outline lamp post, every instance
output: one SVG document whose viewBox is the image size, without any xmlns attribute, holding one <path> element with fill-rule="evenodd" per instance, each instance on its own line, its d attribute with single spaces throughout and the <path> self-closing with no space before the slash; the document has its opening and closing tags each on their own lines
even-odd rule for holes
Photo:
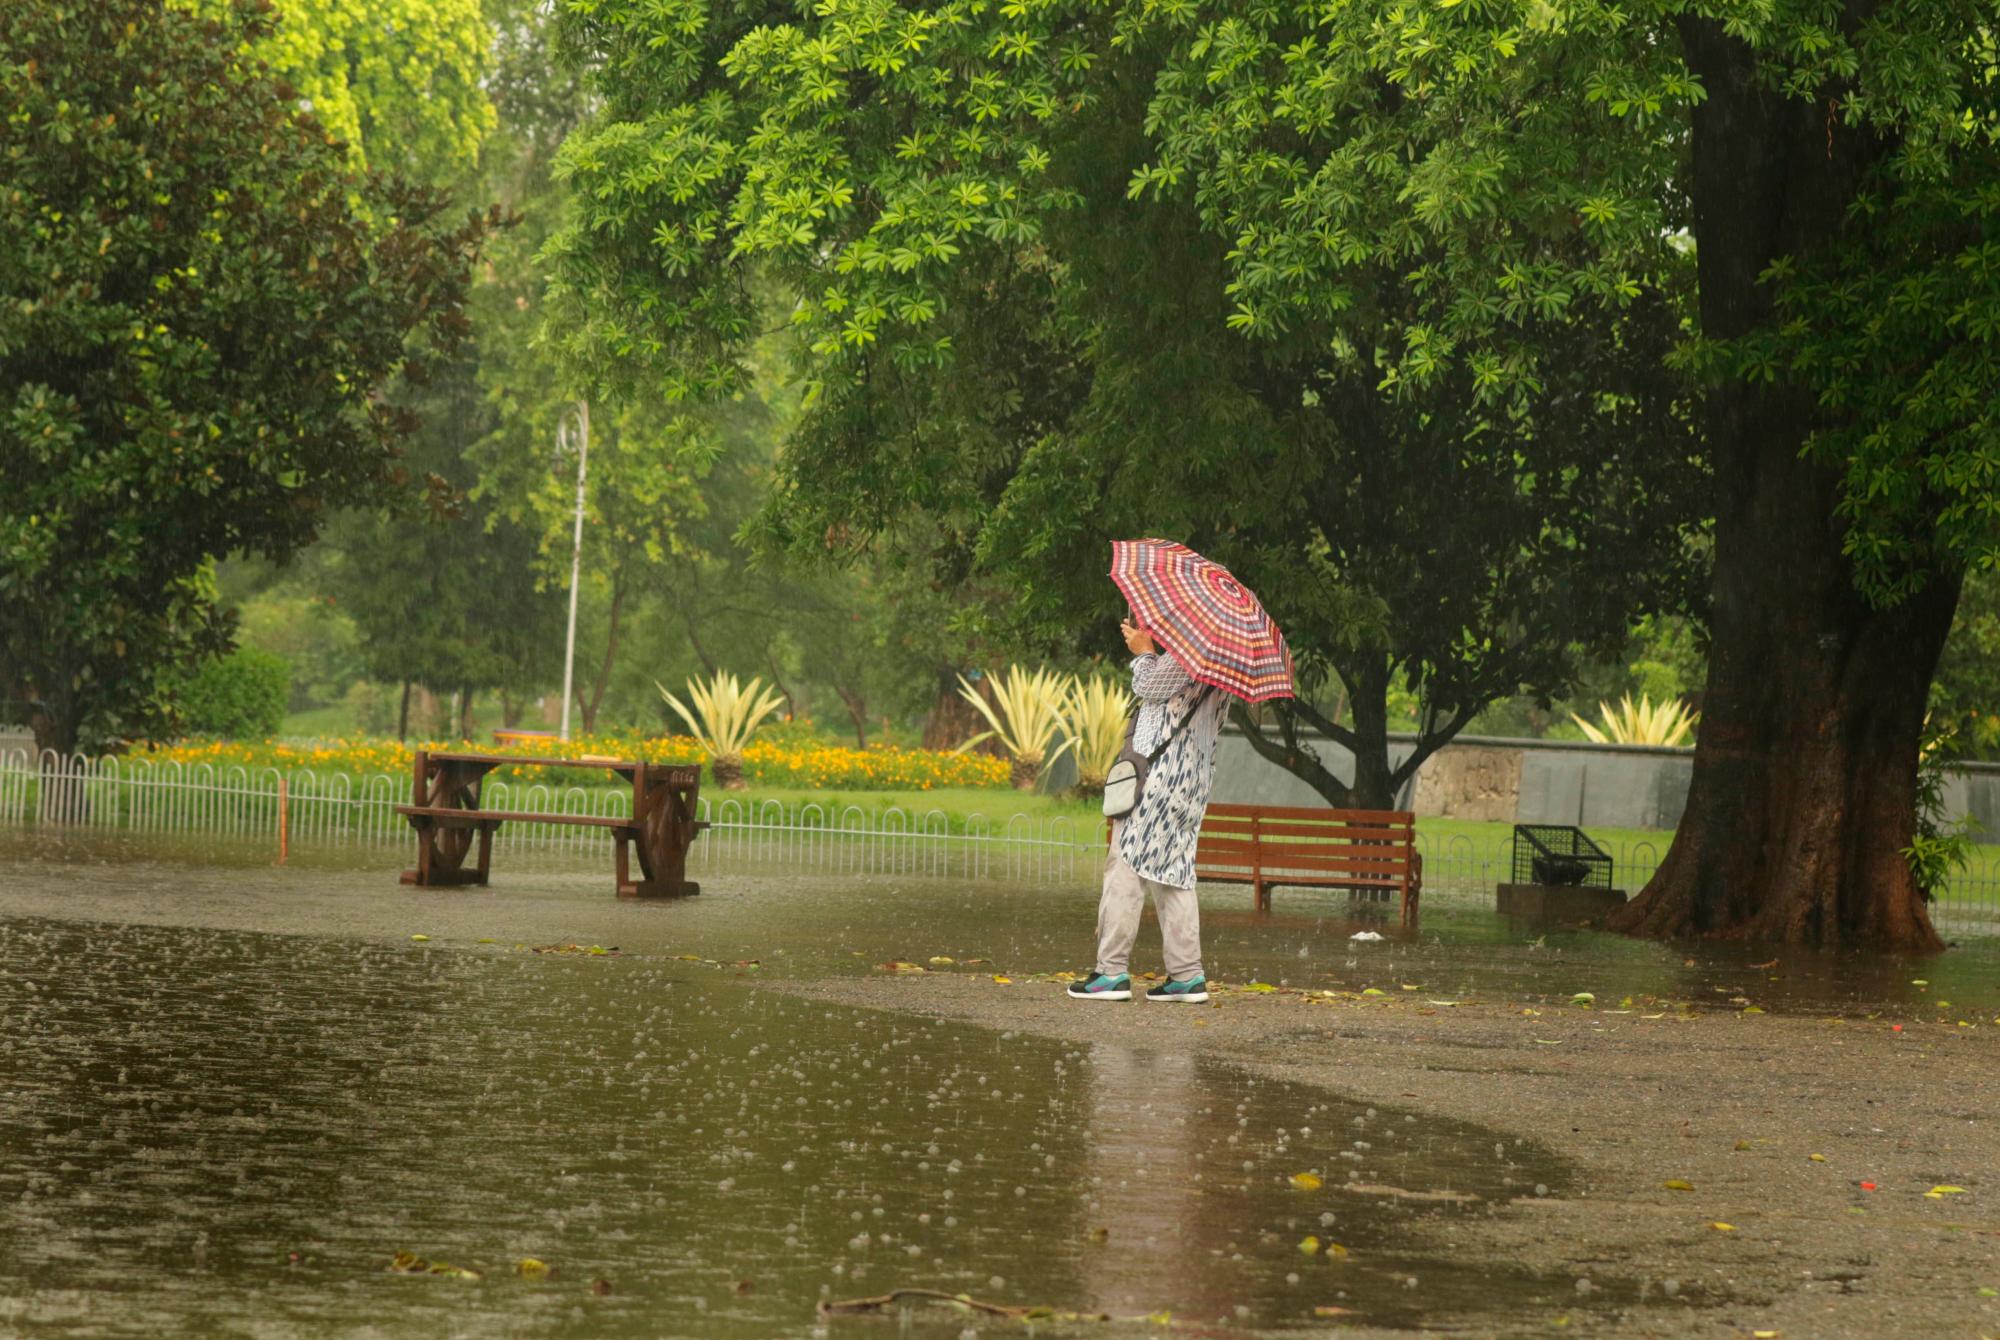
<svg viewBox="0 0 2000 1340">
<path fill-rule="evenodd" d="M 580 400 L 564 409 L 559 421 L 557 437 L 558 460 L 574 453 L 577 463 L 576 499 L 560 736 L 563 742 L 570 741 L 570 719 L 573 694 L 573 679 L 587 460 L 589 440 L 588 402 Z"/>
</svg>

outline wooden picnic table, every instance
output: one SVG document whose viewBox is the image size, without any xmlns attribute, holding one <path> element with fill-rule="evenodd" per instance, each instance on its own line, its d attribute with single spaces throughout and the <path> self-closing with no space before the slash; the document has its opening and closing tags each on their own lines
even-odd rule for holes
<svg viewBox="0 0 2000 1340">
<path fill-rule="evenodd" d="M 686 858 L 694 838 L 709 824 L 696 819 L 700 767 L 601 757 L 570 759 L 527 757 L 470 752 L 418 751 L 414 756 L 412 803 L 394 807 L 413 825 L 418 846 L 416 867 L 403 873 L 400 882 L 423 887 L 488 884 L 493 833 L 505 822 L 534 822 L 608 829 L 616 841 L 616 891 L 619 897 L 665 897 L 697 894 L 700 886 L 685 878 Z M 480 794 L 485 776 L 498 767 L 605 768 L 631 783 L 632 811 L 629 817 L 490 810 L 481 807 Z M 631 878 L 630 855 L 636 850 L 642 878 Z M 475 865 L 465 865 L 477 845 Z"/>
</svg>

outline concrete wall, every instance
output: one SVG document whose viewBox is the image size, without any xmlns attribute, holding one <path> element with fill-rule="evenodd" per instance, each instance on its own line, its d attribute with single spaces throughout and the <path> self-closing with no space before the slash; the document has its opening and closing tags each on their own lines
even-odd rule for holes
<svg viewBox="0 0 2000 1340">
<path fill-rule="evenodd" d="M 1671 830 L 1680 821 L 1691 779 L 1693 749 L 1605 745 L 1584 742 L 1462 737 L 1427 760 L 1398 803 L 1420 815 L 1494 822 L 1554 823 L 1584 826 Z M 1217 802 L 1316 807 L 1326 803 L 1310 787 L 1278 766 L 1264 761 L 1232 727 L 1221 740 L 1213 799 Z M 2000 836 L 2000 764 L 1967 764 L 1948 777 L 1945 795 L 1952 816 L 1971 814 L 1988 835 Z M 1344 781 L 1353 778 L 1352 755 L 1336 743 L 1315 737 L 1312 745 L 1332 771 Z M 1396 764 L 1408 757 L 1414 745 L 1409 737 L 1392 737 L 1390 751 Z"/>
</svg>

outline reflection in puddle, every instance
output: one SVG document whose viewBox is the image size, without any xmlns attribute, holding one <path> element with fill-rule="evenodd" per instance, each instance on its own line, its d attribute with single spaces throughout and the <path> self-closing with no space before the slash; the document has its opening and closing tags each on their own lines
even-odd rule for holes
<svg viewBox="0 0 2000 1340">
<path fill-rule="evenodd" d="M 1443 1250 L 1452 1223 L 1565 1181 L 1549 1157 L 1468 1126 L 1370 1109 L 1172 1053 L 1052 1042 L 822 1005 L 717 979 L 709 970 L 656 957 L 576 958 L 169 927 L 102 927 L 24 919 L 0 922 L 0 1081 L 10 1098 L 0 1115 L 0 1330 L 28 1335 L 810 1335 L 814 1302 L 914 1285 L 1126 1318 L 1164 1310 L 1242 1332 L 1312 1325 L 1315 1306 L 1348 1306 L 1371 1321 L 1403 1324 L 1550 1306 L 1572 1283 L 1521 1278 Z M 397 1251 L 484 1272 L 478 1281 L 388 1273 Z M 917 1314 L 921 1334 L 960 1335 L 964 1318 Z M 528 1256 L 555 1267 L 547 1280 L 513 1273 Z M 1349 1253 L 1301 1252 L 1308 1233 Z M 1326 1185 L 1300 1192 L 1289 1179 L 1307 1170 Z"/>
</svg>

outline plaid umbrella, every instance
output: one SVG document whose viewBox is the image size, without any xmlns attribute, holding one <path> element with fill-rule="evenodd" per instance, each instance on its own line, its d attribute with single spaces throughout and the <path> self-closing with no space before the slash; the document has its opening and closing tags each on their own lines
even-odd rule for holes
<svg viewBox="0 0 2000 1340">
<path fill-rule="evenodd" d="M 1180 544 L 1160 539 L 1114 541 L 1110 576 L 1128 600 L 1136 623 L 1154 637 L 1192 677 L 1253 703 L 1294 695 L 1290 657 L 1282 634 L 1255 596 L 1224 568 Z"/>
</svg>

